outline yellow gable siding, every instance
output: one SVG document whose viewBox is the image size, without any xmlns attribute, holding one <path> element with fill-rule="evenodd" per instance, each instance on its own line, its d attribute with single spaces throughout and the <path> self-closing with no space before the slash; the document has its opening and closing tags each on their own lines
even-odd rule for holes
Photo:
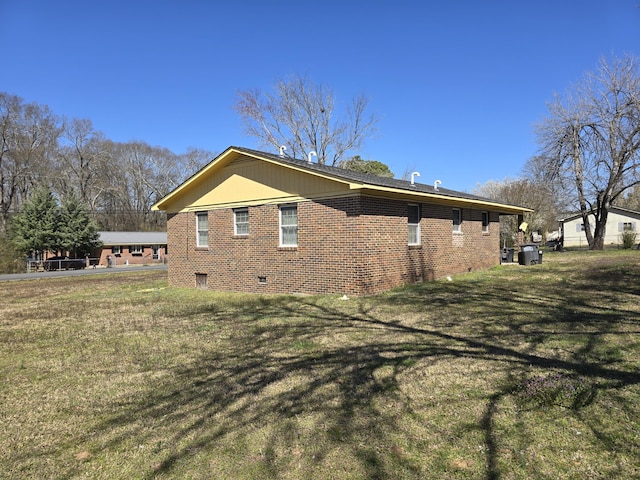
<svg viewBox="0 0 640 480">
<path fill-rule="evenodd" d="M 203 179 L 172 202 L 168 210 L 172 212 L 200 210 L 216 208 L 294 201 L 311 198 L 315 199 L 348 193 L 349 188 L 347 184 L 308 174 L 267 162 L 248 158 L 240 158 Z"/>
</svg>

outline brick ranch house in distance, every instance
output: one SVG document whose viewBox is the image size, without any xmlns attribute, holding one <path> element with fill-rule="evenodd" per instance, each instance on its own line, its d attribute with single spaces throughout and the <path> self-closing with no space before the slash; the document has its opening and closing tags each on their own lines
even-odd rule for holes
<svg viewBox="0 0 640 480">
<path fill-rule="evenodd" d="M 99 231 L 99 237 L 103 245 L 96 249 L 90 256 L 93 264 L 107 266 L 108 261 L 108 257 L 112 257 L 112 266 L 125 265 L 137 265 L 157 263 L 165 263 L 167 259 L 167 236 L 166 232 L 123 232 Z"/>
<path fill-rule="evenodd" d="M 499 215 L 521 215 L 531 210 L 443 188 L 365 174 L 239 147 L 230 147 L 151 208 L 167 212 L 167 239 L 172 258 L 168 268 L 169 285 L 246 292 L 368 295 L 387 290 L 397 286 L 490 267 L 500 263 Z"/>
</svg>

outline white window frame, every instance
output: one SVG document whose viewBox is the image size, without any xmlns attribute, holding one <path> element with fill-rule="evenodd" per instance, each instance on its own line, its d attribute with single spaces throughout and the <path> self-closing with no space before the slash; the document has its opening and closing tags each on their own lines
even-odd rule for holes
<svg viewBox="0 0 640 480">
<path fill-rule="evenodd" d="M 452 229 L 453 233 L 462 233 L 462 209 L 457 208 L 453 208 L 452 213 Z M 457 211 L 458 222 L 456 225 L 456 213 Z"/>
<path fill-rule="evenodd" d="M 297 209 L 297 205 L 283 205 L 279 207 L 279 246 L 284 247 L 298 247 L 298 226 Z M 295 211 L 295 224 L 283 224 L 283 211 Z M 293 227 L 293 232 L 295 232 L 295 243 L 285 243 L 285 235 L 284 233 L 285 229 L 289 229 Z"/>
<path fill-rule="evenodd" d="M 234 235 L 239 236 L 249 236 L 249 213 L 248 208 L 239 208 L 234 210 Z M 246 214 L 246 221 L 238 222 L 238 214 L 242 214 L 242 213 Z M 243 228 L 237 228 L 239 227 L 245 227 Z"/>
<path fill-rule="evenodd" d="M 620 221 L 618 230 L 621 232 L 628 231 L 636 231 L 636 223 L 634 222 L 628 221 L 626 222 L 621 222 Z"/>
<path fill-rule="evenodd" d="M 489 212 L 487 211 L 483 211 L 482 214 L 482 233 L 489 233 L 490 217 Z M 485 224 L 485 220 L 486 218 L 486 222 Z"/>
<path fill-rule="evenodd" d="M 119 245 L 115 246 L 112 246 L 111 249 L 113 255 L 121 255 L 122 251 L 122 247 Z"/>
<path fill-rule="evenodd" d="M 144 250 L 142 245 L 130 245 L 129 250 L 131 254 L 136 254 L 140 255 L 143 254 L 143 250 Z"/>
<path fill-rule="evenodd" d="M 208 241 L 208 234 L 209 230 L 208 225 L 208 212 L 196 212 L 195 218 L 196 226 L 196 246 L 199 248 L 206 248 L 209 246 Z M 206 226 L 201 224 L 201 219 L 205 220 Z"/>
<path fill-rule="evenodd" d="M 408 234 L 408 245 L 420 245 L 421 243 L 420 221 L 421 217 L 421 212 L 419 204 L 408 204 L 407 207 Z M 417 223 L 411 223 L 411 211 L 413 208 L 417 209 Z M 415 241 L 412 242 L 412 237 L 415 237 Z"/>
</svg>

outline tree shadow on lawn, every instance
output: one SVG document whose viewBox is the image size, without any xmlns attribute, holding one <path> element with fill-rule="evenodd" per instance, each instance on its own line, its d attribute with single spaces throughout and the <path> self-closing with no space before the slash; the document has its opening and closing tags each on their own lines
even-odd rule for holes
<svg viewBox="0 0 640 480">
<path fill-rule="evenodd" d="M 616 311 L 612 305 L 593 305 L 578 292 L 560 292 L 553 286 L 513 295 L 513 284 L 484 286 L 475 291 L 470 283 L 433 283 L 407 289 L 402 299 L 392 295 L 357 301 L 360 308 L 344 309 L 313 298 L 258 298 L 235 311 L 212 307 L 191 312 L 195 315 L 206 314 L 210 322 L 225 325 L 234 332 L 228 342 L 206 351 L 196 360 L 153 382 L 138 397 L 114 406 L 114 415 L 97 427 L 109 448 L 124 444 L 130 436 L 138 442 L 156 445 L 159 460 L 149 469 L 147 478 L 178 472 L 183 464 L 204 451 L 244 444 L 255 456 L 236 458 L 237 465 L 253 461 L 259 476 L 277 478 L 298 462 L 305 478 L 332 464 L 338 470 L 341 466 L 337 457 L 346 458 L 344 468 L 355 469 L 363 478 L 378 479 L 394 478 L 402 471 L 405 478 L 420 478 L 425 472 L 415 456 L 407 455 L 399 438 L 409 439 L 401 429 L 401 417 L 412 414 L 411 400 L 403 391 L 401 376 L 410 369 L 461 359 L 494 362 L 497 369 L 507 365 L 508 380 L 486 396 L 486 407 L 476 427 L 484 432 L 485 479 L 498 479 L 501 474 L 497 462 L 501 442 L 495 432 L 495 417 L 499 402 L 513 391 L 513 385 L 532 371 L 560 371 L 587 377 L 599 388 L 619 388 L 640 383 L 640 374 L 594 354 L 602 345 L 602 335 L 617 335 L 621 323 L 638 321 L 637 313 Z M 552 351 L 542 346 L 572 335 L 583 335 L 580 348 Z M 380 314 L 380 309 L 393 309 L 401 305 L 414 319 Z M 433 305 L 442 307 L 443 316 L 426 313 Z M 604 439 L 605 432 L 594 432 Z"/>
</svg>

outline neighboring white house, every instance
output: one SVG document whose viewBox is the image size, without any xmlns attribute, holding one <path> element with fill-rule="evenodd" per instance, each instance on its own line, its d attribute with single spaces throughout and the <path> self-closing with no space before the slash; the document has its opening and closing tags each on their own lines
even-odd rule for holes
<svg viewBox="0 0 640 480">
<path fill-rule="evenodd" d="M 640 228 L 640 212 L 625 209 L 617 207 L 611 207 L 608 213 L 604 244 L 606 245 L 622 245 L 621 235 L 624 230 L 631 230 L 637 233 Z M 565 247 L 588 247 L 585 231 L 585 227 L 581 215 L 577 213 L 560 220 L 560 236 L 563 237 Z M 595 216 L 589 215 L 589 222 L 592 233 L 595 227 Z"/>
</svg>

